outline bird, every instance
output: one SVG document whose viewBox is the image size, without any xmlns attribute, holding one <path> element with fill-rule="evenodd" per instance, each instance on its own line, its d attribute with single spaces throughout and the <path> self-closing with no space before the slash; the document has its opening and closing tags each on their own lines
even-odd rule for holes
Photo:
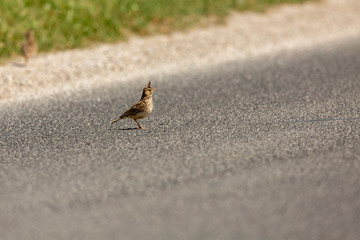
<svg viewBox="0 0 360 240">
<path fill-rule="evenodd" d="M 138 129 L 146 129 L 141 126 L 137 120 L 142 119 L 148 117 L 151 113 L 153 109 L 153 101 L 152 97 L 153 93 L 159 89 L 153 88 L 152 89 L 151 82 L 150 80 L 149 82 L 143 90 L 142 95 L 140 100 L 127 110 L 120 116 L 115 120 L 110 123 L 113 124 L 124 118 L 130 118 L 134 120 L 138 126 L 137 130 Z"/>
<path fill-rule="evenodd" d="M 25 35 L 26 40 L 24 44 L 22 44 L 21 49 L 22 54 L 25 59 L 26 64 L 27 63 L 30 57 L 34 57 L 37 54 L 38 48 L 35 37 L 35 35 L 34 31 L 30 30 L 26 32 Z"/>
</svg>

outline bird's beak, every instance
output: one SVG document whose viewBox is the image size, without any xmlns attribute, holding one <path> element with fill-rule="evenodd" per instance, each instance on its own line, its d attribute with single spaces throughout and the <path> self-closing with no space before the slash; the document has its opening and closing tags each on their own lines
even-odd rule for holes
<svg viewBox="0 0 360 240">
<path fill-rule="evenodd" d="M 159 90 L 155 88 L 152 90 L 156 91 Z"/>
</svg>

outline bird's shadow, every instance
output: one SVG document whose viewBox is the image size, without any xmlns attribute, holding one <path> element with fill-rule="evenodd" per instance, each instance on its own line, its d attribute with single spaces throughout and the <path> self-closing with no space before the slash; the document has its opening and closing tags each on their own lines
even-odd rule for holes
<svg viewBox="0 0 360 240">
<path fill-rule="evenodd" d="M 137 128 L 118 128 L 113 130 L 117 131 L 124 131 L 137 130 Z"/>
<path fill-rule="evenodd" d="M 11 62 L 11 65 L 15 67 L 24 68 L 27 66 L 25 63 Z"/>
</svg>

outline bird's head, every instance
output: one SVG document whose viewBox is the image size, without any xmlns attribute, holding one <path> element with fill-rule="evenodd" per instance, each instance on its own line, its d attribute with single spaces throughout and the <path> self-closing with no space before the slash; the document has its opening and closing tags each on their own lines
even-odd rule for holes
<svg viewBox="0 0 360 240">
<path fill-rule="evenodd" d="M 152 89 L 151 82 L 150 80 L 149 82 L 145 88 L 143 89 L 143 93 L 141 98 L 148 96 L 152 96 L 153 92 L 157 91 L 159 89 L 153 88 Z"/>
<path fill-rule="evenodd" d="M 34 31 L 30 30 L 26 32 L 25 35 L 26 39 L 29 40 L 34 40 L 35 39 L 35 35 Z"/>
</svg>

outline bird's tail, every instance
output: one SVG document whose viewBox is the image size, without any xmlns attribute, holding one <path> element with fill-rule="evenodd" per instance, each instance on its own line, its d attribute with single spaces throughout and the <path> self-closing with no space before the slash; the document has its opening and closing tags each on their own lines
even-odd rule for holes
<svg viewBox="0 0 360 240">
<path fill-rule="evenodd" d="M 115 120 L 112 122 L 110 123 L 113 124 L 122 119 L 120 116 L 119 118 Z"/>
</svg>

